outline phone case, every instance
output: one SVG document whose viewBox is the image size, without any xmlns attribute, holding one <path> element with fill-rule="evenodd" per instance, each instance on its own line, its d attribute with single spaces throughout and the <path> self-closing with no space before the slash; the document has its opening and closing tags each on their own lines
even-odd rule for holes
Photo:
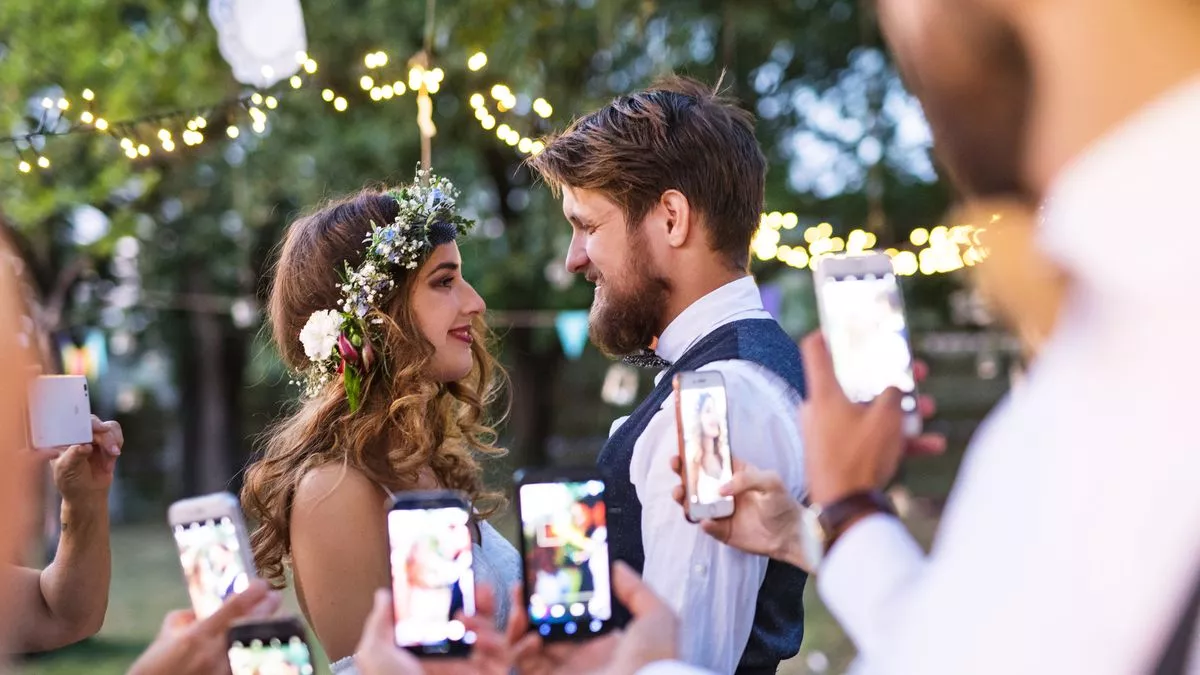
<svg viewBox="0 0 1200 675">
<path fill-rule="evenodd" d="M 30 444 L 35 448 L 44 449 L 90 443 L 92 439 L 92 426 L 88 384 L 86 378 L 81 376 L 39 376 L 30 384 L 28 402 Z"/>
</svg>

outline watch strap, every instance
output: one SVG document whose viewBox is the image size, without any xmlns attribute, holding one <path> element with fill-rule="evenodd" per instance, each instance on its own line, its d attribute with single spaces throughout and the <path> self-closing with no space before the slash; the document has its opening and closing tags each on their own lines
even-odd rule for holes
<svg viewBox="0 0 1200 675">
<path fill-rule="evenodd" d="M 824 547 L 826 554 L 842 534 L 854 523 L 866 516 L 879 513 L 895 516 L 896 513 L 889 499 L 881 492 L 873 490 L 852 493 L 820 508 L 818 520 L 825 535 Z"/>
</svg>

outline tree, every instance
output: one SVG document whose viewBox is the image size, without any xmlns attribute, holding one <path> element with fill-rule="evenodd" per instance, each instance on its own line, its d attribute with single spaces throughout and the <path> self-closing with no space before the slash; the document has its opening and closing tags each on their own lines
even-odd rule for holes
<svg viewBox="0 0 1200 675">
<path fill-rule="evenodd" d="M 51 170 L 19 174 L 15 157 L 0 162 L 0 204 L 22 235 L 48 291 L 65 269 L 96 270 L 68 281 L 66 317 L 93 320 L 119 306 L 115 330 L 128 333 L 136 353 L 168 353 L 180 391 L 179 419 L 185 431 L 182 482 L 171 491 L 196 492 L 221 489 L 246 458 L 254 435 L 293 393 L 261 336 L 261 313 L 272 252 L 288 219 L 321 199 L 377 181 L 407 181 L 420 155 L 412 94 L 374 102 L 359 83 L 365 74 L 379 81 L 407 80 L 407 59 L 424 46 L 427 7 L 422 3 L 345 0 L 305 5 L 310 51 L 320 66 L 299 92 L 284 87 L 263 135 L 253 134 L 240 107 L 207 111 L 206 144 L 129 161 L 113 139 L 97 134 L 49 140 L 44 148 Z M 933 179 L 923 142 L 901 132 L 916 111 L 898 83 L 866 15 L 847 0 L 742 2 L 662 0 L 467 0 L 436 5 L 431 62 L 446 72 L 435 103 L 434 165 L 459 184 L 483 226 L 464 251 L 468 274 L 494 310 L 551 310 L 586 307 L 591 298 L 585 283 L 550 284 L 546 269 L 560 264 L 569 234 L 555 202 L 522 165 L 522 154 L 480 127 L 468 99 L 481 92 L 498 119 L 532 139 L 615 96 L 673 71 L 724 83 L 760 116 L 759 135 L 772 166 L 767 187 L 767 207 L 794 210 L 847 228 L 870 223 L 883 242 L 902 240 L 913 226 L 928 224 L 943 209 L 947 195 Z M 198 1 L 141 0 L 116 6 L 97 1 L 13 0 L 0 6 L 0 127 L 21 133 L 41 121 L 41 98 L 69 97 L 76 115 L 85 86 L 96 92 L 95 110 L 113 120 L 245 96 L 216 51 L 214 33 Z M 505 436 L 524 462 L 541 463 L 549 436 L 566 431 L 556 390 L 564 372 L 595 372 L 595 361 L 567 364 L 549 326 L 498 326 L 515 384 L 514 416 Z M 80 237 L 80 205 L 92 205 L 107 219 L 99 237 Z M 489 93 L 495 83 L 505 83 L 518 96 L 513 112 L 499 113 Z M 111 131 L 154 146 L 157 125 L 147 123 Z M 382 48 L 391 58 L 384 69 L 367 69 L 362 55 Z M 795 273 L 774 261 L 755 268 L 763 278 Z M 341 114 L 319 94 L 326 87 L 349 100 Z M 549 120 L 528 111 L 537 96 L 555 105 Z M 489 65 L 478 73 L 466 68 L 469 56 L 486 51 Z M 116 263 L 136 265 L 136 276 L 115 274 Z M 233 123 L 243 131 L 233 142 L 222 131 Z M 144 331 L 127 330 L 134 318 L 147 325 Z"/>
</svg>

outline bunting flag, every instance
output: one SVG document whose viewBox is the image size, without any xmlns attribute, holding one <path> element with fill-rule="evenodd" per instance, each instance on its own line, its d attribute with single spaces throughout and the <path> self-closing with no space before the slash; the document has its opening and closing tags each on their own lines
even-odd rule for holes
<svg viewBox="0 0 1200 675">
<path fill-rule="evenodd" d="M 570 310 L 559 312 L 555 318 L 555 326 L 565 355 L 572 360 L 578 359 L 582 354 L 588 339 L 588 320 L 589 312 L 585 310 Z"/>
</svg>

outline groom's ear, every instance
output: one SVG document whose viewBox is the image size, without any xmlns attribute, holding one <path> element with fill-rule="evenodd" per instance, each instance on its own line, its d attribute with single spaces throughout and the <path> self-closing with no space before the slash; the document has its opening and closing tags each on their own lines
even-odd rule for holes
<svg viewBox="0 0 1200 675">
<path fill-rule="evenodd" d="M 664 192 L 660 199 L 659 208 L 663 209 L 666 219 L 667 242 L 673 248 L 679 248 L 685 245 L 689 236 L 692 222 L 690 204 L 686 196 L 677 190 L 672 189 Z"/>
</svg>

